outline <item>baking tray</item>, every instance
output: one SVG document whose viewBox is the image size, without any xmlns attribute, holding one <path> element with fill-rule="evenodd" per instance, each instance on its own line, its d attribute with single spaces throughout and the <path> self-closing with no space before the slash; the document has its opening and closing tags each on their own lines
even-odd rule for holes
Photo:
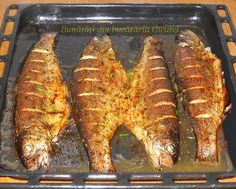
<svg viewBox="0 0 236 189">
<path fill-rule="evenodd" d="M 236 101 L 234 97 L 236 89 L 236 78 L 233 69 L 233 64 L 236 60 L 235 56 L 231 56 L 227 46 L 227 42 L 236 40 L 236 35 L 227 8 L 223 5 L 188 5 L 180 4 L 176 5 L 130 4 L 68 5 L 49 4 L 45 5 L 11 5 L 6 11 L 2 26 L 0 42 L 9 42 L 8 52 L 4 56 L 0 56 L 0 60 L 5 63 L 3 76 L 0 80 L 1 126 L 0 176 L 7 176 L 18 178 L 27 179 L 28 183 L 18 184 L 0 184 L 1 188 L 112 188 L 134 188 L 138 187 L 149 188 L 191 188 L 196 186 L 206 188 L 219 188 L 236 187 L 236 183 L 221 184 L 217 179 L 235 176 L 236 156 L 234 145 L 236 141 L 234 134 L 236 130 L 233 119 L 235 113 Z M 20 164 L 14 149 L 12 114 L 14 107 L 14 84 L 23 61 L 31 47 L 37 40 L 40 33 L 47 31 L 60 31 L 57 40 L 56 51 L 61 62 L 65 79 L 70 78 L 71 71 L 84 47 L 90 38 L 98 33 L 109 33 L 118 57 L 128 71 L 133 68 L 139 56 L 143 37 L 148 34 L 160 36 L 164 41 L 164 51 L 170 71 L 172 70 L 172 54 L 175 35 L 177 31 L 187 28 L 197 32 L 206 45 L 211 47 L 212 51 L 224 61 L 224 68 L 226 83 L 231 97 L 232 109 L 223 125 L 223 131 L 219 131 L 220 144 L 222 151 L 220 164 L 226 167 L 212 167 L 188 163 L 195 153 L 179 154 L 182 159 L 187 157 L 184 163 L 188 165 L 183 168 L 179 163 L 173 168 L 157 172 L 148 164 L 142 147 L 127 130 L 121 127 L 116 133 L 112 142 L 112 151 L 114 162 L 119 172 L 112 174 L 96 174 L 88 172 L 88 163 L 84 149 L 72 119 L 69 126 L 59 141 L 54 147 L 55 151 L 52 162 L 52 168 L 47 172 L 42 170 L 31 172 L 25 170 Z M 136 26 L 157 27 L 166 28 L 161 31 L 118 32 L 112 31 L 112 27 L 123 27 L 125 26 L 132 27 Z M 106 29 L 97 32 L 63 32 L 63 27 L 71 28 L 78 27 L 94 27 L 97 31 L 101 26 Z M 8 22 L 14 22 L 13 32 L 7 36 L 3 33 Z M 228 23 L 233 35 L 225 36 L 221 23 Z M 218 13 L 219 9 L 225 11 L 226 15 L 221 17 Z M 120 137 L 119 133 L 125 132 L 131 137 Z M 187 183 L 189 179 L 201 181 L 201 183 Z M 54 180 L 54 183 L 42 182 L 48 179 Z M 191 131 L 184 133 L 180 136 L 191 135 Z M 8 14 L 13 10 L 18 12 L 14 15 Z M 194 140 L 185 138 L 189 144 Z M 173 27 L 174 31 L 169 31 L 167 27 Z M 65 181 L 66 185 L 62 186 L 61 181 Z M 187 131 L 183 127 L 181 131 Z M 185 185 L 182 181 L 186 181 Z"/>
</svg>

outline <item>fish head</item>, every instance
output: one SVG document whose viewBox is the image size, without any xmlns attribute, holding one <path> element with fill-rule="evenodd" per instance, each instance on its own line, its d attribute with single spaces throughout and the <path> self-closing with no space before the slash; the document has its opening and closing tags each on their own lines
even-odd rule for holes
<svg viewBox="0 0 236 189">
<path fill-rule="evenodd" d="M 34 134 L 26 134 L 21 137 L 17 138 L 19 139 L 17 142 L 17 148 L 19 152 L 19 155 L 25 167 L 30 170 L 35 170 L 42 167 L 43 168 L 47 169 L 49 168 L 50 160 L 49 151 L 50 147 L 48 142 L 44 136 L 37 136 Z"/>
<path fill-rule="evenodd" d="M 170 167 L 174 165 L 177 160 L 178 154 L 178 144 L 176 139 L 169 136 L 169 137 L 165 135 L 160 135 L 162 134 L 158 133 L 154 135 L 149 135 L 146 137 L 145 146 L 147 154 L 148 157 L 153 166 L 158 170 L 161 170 L 163 166 L 168 167 Z"/>
<path fill-rule="evenodd" d="M 188 46 L 192 47 L 196 47 L 198 48 L 203 46 L 203 45 L 198 36 L 193 32 L 189 30 L 183 30 L 185 31 L 180 31 L 177 35 L 175 40 L 176 40 L 177 43 L 184 45 L 186 44 Z"/>
</svg>

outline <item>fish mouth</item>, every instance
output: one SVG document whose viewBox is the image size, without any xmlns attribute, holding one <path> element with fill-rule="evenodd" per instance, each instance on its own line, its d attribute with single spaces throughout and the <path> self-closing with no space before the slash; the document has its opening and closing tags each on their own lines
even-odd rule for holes
<svg viewBox="0 0 236 189">
<path fill-rule="evenodd" d="M 35 170 L 39 168 L 45 168 L 47 170 L 49 169 L 50 161 L 50 156 L 47 150 L 45 149 L 38 151 L 36 154 L 25 156 L 22 157 L 22 161 L 25 167 L 29 170 Z"/>
<path fill-rule="evenodd" d="M 21 160 L 23 165 L 29 170 L 35 170 L 40 168 L 44 168 L 48 170 L 50 163 L 50 156 L 49 152 L 50 148 L 50 143 L 42 136 L 38 136 L 29 134 L 25 134 L 25 135 L 20 136 L 19 134 L 18 139 L 16 142 L 16 147 L 18 150 L 19 157 Z"/>
<path fill-rule="evenodd" d="M 154 168 L 160 171 L 164 167 L 171 167 L 175 164 L 177 160 L 177 156 L 178 152 L 177 153 L 177 148 L 173 141 L 166 140 L 162 139 L 153 138 L 153 139 L 146 140 L 145 147 L 147 154 L 147 156 L 149 160 Z"/>
<path fill-rule="evenodd" d="M 163 167 L 171 167 L 175 164 L 176 160 L 176 159 L 173 154 L 169 153 L 168 151 L 157 149 L 156 152 L 152 153 L 153 154 L 149 153 L 148 152 L 148 157 L 152 165 L 155 169 L 159 170 L 159 171 L 163 169 Z"/>
</svg>

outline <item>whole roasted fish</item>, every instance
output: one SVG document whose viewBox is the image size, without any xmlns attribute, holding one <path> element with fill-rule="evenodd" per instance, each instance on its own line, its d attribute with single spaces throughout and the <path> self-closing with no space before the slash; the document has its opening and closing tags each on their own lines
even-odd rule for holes
<svg viewBox="0 0 236 189">
<path fill-rule="evenodd" d="M 73 82 L 71 87 L 74 107 L 75 116 L 81 136 L 84 138 L 84 142 L 90 162 L 90 171 L 97 172 L 114 172 L 115 168 L 112 163 L 110 151 L 110 141 L 116 129 L 123 122 L 122 113 L 127 105 L 123 91 L 123 89 L 127 80 L 126 74 L 120 62 L 115 59 L 115 53 L 112 47 L 111 41 L 108 36 L 93 37 L 85 48 L 80 58 L 78 63 L 73 72 Z"/>
<path fill-rule="evenodd" d="M 160 170 L 162 166 L 172 166 L 176 161 L 178 156 L 179 142 L 179 131 L 178 120 L 176 116 L 176 111 L 175 94 L 169 76 L 167 66 L 163 57 L 162 48 L 163 41 L 155 37 L 150 36 L 145 38 L 143 50 L 139 64 L 134 68 L 133 77 L 131 80 L 131 86 L 128 93 L 130 98 L 129 103 L 129 109 L 126 117 L 125 124 L 130 131 L 143 143 L 148 156 L 151 162 L 156 169 Z"/>
<path fill-rule="evenodd" d="M 221 60 L 211 53 L 209 49 L 205 49 L 203 44 L 195 33 L 188 30 L 179 33 L 177 37 L 177 43 L 174 58 L 174 66 L 180 91 L 183 95 L 183 102 L 191 119 L 192 126 L 193 126 L 197 141 L 197 149 L 196 160 L 200 162 L 213 163 L 217 162 L 218 158 L 217 149 L 217 133 L 219 128 L 222 124 L 224 117 L 224 112 L 229 101 L 223 77 L 222 64 Z"/>
<path fill-rule="evenodd" d="M 50 163 L 50 156 L 51 144 L 57 140 L 59 134 L 65 127 L 70 111 L 66 98 L 67 96 L 67 90 L 64 84 L 58 61 L 54 51 L 54 42 L 56 33 L 44 33 L 30 52 L 24 63 L 24 66 L 18 78 L 16 86 L 16 98 L 15 121 L 15 128 L 16 148 L 18 151 L 20 159 L 26 168 L 33 170 L 41 167 L 48 168 Z"/>
</svg>

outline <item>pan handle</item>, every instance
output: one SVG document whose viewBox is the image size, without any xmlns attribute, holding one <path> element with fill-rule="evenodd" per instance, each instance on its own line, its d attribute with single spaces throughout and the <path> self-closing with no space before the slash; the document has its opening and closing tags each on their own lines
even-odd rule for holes
<svg viewBox="0 0 236 189">
<path fill-rule="evenodd" d="M 2 84 L 2 80 L 3 80 L 7 77 L 9 69 L 11 64 L 13 51 L 14 49 L 14 41 L 17 31 L 19 21 L 18 6 L 16 5 L 10 5 L 6 10 L 4 16 L 1 27 L 0 32 L 0 84 Z"/>
<path fill-rule="evenodd" d="M 20 18 L 20 14 L 21 10 L 18 6 L 19 5 L 10 5 L 6 10 L 5 12 L 0 31 L 0 108 L 3 108 L 3 102 L 5 101 L 4 96 L 6 89 L 8 75 L 11 65 L 12 61 L 12 57 L 14 50 L 14 46 L 17 33 L 17 30 Z"/>
<path fill-rule="evenodd" d="M 223 50 L 226 56 L 227 60 L 228 67 L 230 68 L 229 70 L 231 79 L 233 86 L 235 94 L 236 92 L 236 33 L 235 28 L 232 22 L 229 12 L 228 8 L 224 5 L 218 5 L 216 6 L 215 7 L 215 13 L 216 17 L 215 17 L 218 30 L 221 36 L 221 44 L 223 48 Z M 221 11 L 224 14 L 220 14 Z"/>
</svg>

